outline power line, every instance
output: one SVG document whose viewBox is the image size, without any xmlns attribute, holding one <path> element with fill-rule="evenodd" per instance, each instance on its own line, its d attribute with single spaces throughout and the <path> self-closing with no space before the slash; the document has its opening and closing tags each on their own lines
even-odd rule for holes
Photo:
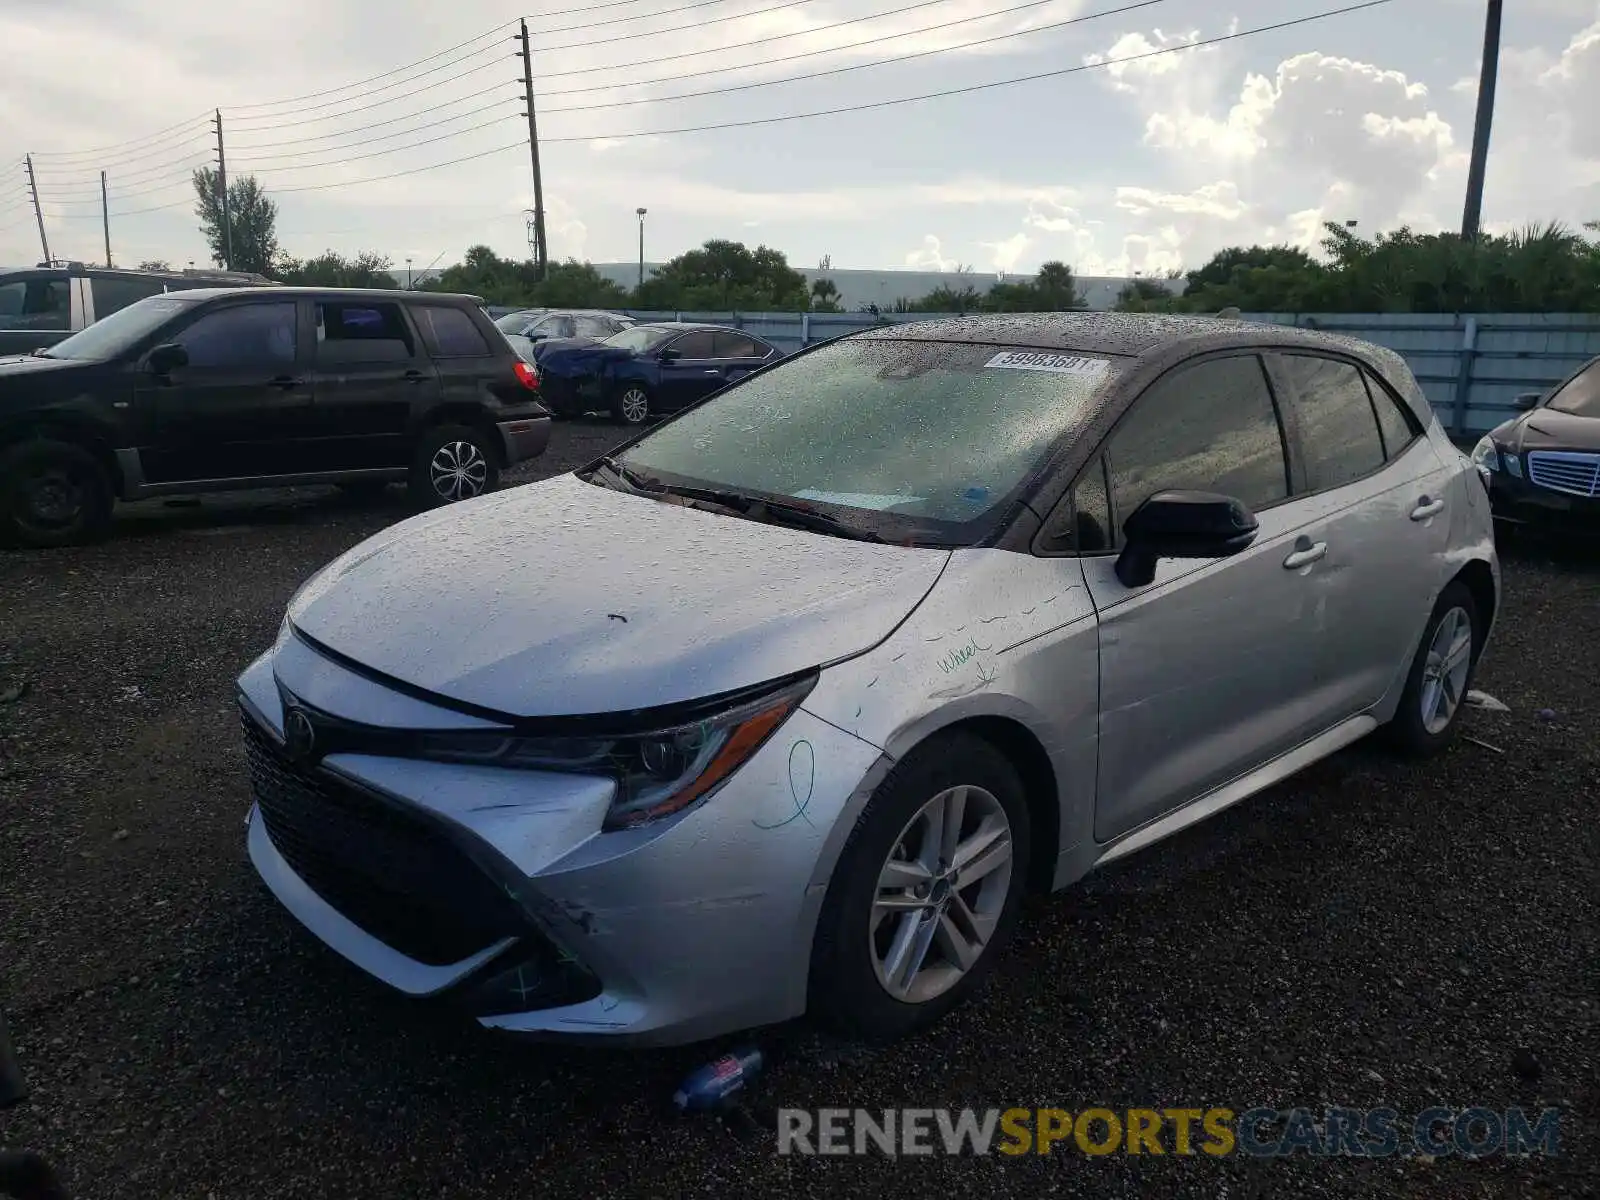
<svg viewBox="0 0 1600 1200">
<path fill-rule="evenodd" d="M 329 96 L 403 73 L 433 60 L 492 37 L 497 38 L 514 25 L 516 21 L 507 21 L 462 42 L 415 61 L 376 75 L 334 88 L 258 104 L 237 106 L 229 111 L 243 113 L 249 110 L 276 107 Z M 626 0 L 631 3 L 639 0 Z"/>
<path fill-rule="evenodd" d="M 364 105 L 342 108 L 340 116 L 366 111 L 444 87 L 455 81 L 502 65 L 502 58 L 512 57 L 497 53 L 494 59 L 458 72 L 453 79 L 437 81 L 409 91 L 398 93 Z M 337 118 L 335 117 L 316 117 L 272 124 L 251 126 L 243 131 L 254 132 L 291 127 Z M 314 107 L 320 109 L 342 106 L 346 101 L 341 100 Z M 345 99 L 355 99 L 376 93 L 362 93 Z M 230 121 L 240 119 L 248 121 L 259 118 L 249 116 L 242 118 L 230 118 Z M 291 114 L 268 114 L 272 116 L 285 116 Z M 308 108 L 304 112 L 314 111 Z"/>
<path fill-rule="evenodd" d="M 54 160 L 98 157 L 110 154 L 116 154 L 142 144 L 170 137 L 174 132 L 209 120 L 209 114 L 202 114 L 136 139 L 99 147 L 72 151 L 44 152 L 35 155 L 36 158 Z"/>
<path fill-rule="evenodd" d="M 807 29 L 767 36 L 743 42 L 724 45 L 712 48 L 638 60 L 618 67 L 598 68 L 602 70 L 615 70 L 654 65 L 713 54 L 721 54 L 763 44 L 826 32 L 843 27 L 886 18 L 948 2 L 948 0 L 915 0 L 915 2 L 881 12 L 832 22 Z M 596 67 L 540 73 L 540 81 L 577 75 L 593 75 Z M 629 83 L 621 83 L 608 86 L 635 86 Z"/>
<path fill-rule="evenodd" d="M 119 187 L 135 184 L 142 187 L 153 185 L 159 180 L 189 176 L 195 166 L 211 161 L 208 151 L 196 149 L 182 158 L 169 161 L 161 166 L 124 174 L 108 171 L 113 182 Z M 73 176 L 56 176 L 51 179 L 53 187 L 59 187 L 66 190 L 51 190 L 48 194 L 57 199 L 65 199 L 77 194 L 73 189 L 82 186 L 89 186 L 85 181 Z M 93 184 L 95 191 L 94 200 L 98 203 L 98 172 L 94 172 Z"/>
<path fill-rule="evenodd" d="M 410 120 L 418 116 L 423 116 L 454 104 L 476 99 L 504 88 L 507 84 L 496 84 L 491 87 L 397 117 L 350 129 L 330 131 L 324 134 L 239 146 L 241 150 L 247 153 L 257 150 L 286 146 L 301 146 L 307 143 L 356 134 Z M 458 118 L 475 115 L 506 103 L 521 100 L 516 95 L 457 115 Z M 430 127 L 424 124 L 415 128 L 411 132 Z"/>
<path fill-rule="evenodd" d="M 503 123 L 503 118 L 483 122 L 460 130 L 438 135 L 400 146 L 358 155 L 342 155 L 331 161 L 272 167 L 258 168 L 252 164 L 249 170 L 251 174 L 269 174 L 342 165 L 346 163 L 380 157 L 462 136 L 495 126 Z M 339 153 L 338 148 L 333 148 L 333 153 Z"/>
<path fill-rule="evenodd" d="M 1023 76 L 904 97 L 802 113 L 686 127 L 542 139 L 546 143 L 584 143 L 664 136 L 759 126 L 869 111 L 1013 86 L 1230 42 L 1254 35 L 1286 29 L 1386 5 L 1394 0 L 1366 0 L 1359 3 L 1298 18 L 1128 56 Z"/>
<path fill-rule="evenodd" d="M 705 97 L 797 82 L 901 63 L 989 44 L 1013 40 L 1059 29 L 1096 19 L 1121 14 L 1167 2 L 1163 0 L 1137 0 L 1121 7 L 1082 15 L 1047 24 L 941 47 L 777 79 L 762 80 L 693 92 L 583 105 L 561 106 L 544 109 L 545 113 L 581 112 Z M 943 24 L 872 38 L 846 46 L 808 52 L 750 66 L 762 66 L 842 51 L 928 32 L 946 30 L 958 25 L 1014 13 L 1056 2 L 1052 0 L 1029 0 L 1025 3 L 982 16 L 964 18 Z M 725 71 L 739 68 L 720 68 Z"/>
</svg>

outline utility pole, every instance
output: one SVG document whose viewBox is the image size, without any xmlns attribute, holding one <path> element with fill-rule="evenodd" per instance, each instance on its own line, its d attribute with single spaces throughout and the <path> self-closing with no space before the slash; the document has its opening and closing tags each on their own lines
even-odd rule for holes
<svg viewBox="0 0 1600 1200">
<path fill-rule="evenodd" d="M 1461 236 L 1466 241 L 1475 240 L 1479 235 L 1487 156 L 1494 108 L 1502 14 L 1502 0 L 1488 0 L 1474 131 Z"/>
<path fill-rule="evenodd" d="M 30 153 L 25 159 L 30 194 L 35 212 L 43 253 L 43 260 L 46 265 L 52 261 L 49 248 L 39 199 L 36 179 Z"/>
<path fill-rule="evenodd" d="M 234 262 L 232 241 L 231 215 L 226 172 L 223 125 L 220 109 L 215 111 L 215 124 L 218 158 L 218 189 L 223 228 L 224 261 L 226 269 L 232 271 Z"/>
<path fill-rule="evenodd" d="M 639 221 L 639 247 L 638 270 L 638 287 L 641 291 L 644 283 L 644 265 L 645 261 L 644 240 L 644 219 L 647 214 L 647 208 L 639 207 L 635 210 Z"/>
<path fill-rule="evenodd" d="M 520 41 L 524 72 L 523 81 L 525 90 L 534 193 L 534 228 L 536 276 L 541 282 L 547 277 L 548 255 L 545 228 L 541 170 L 531 60 L 531 43 L 526 19 L 522 19 L 516 40 Z"/>
<path fill-rule="evenodd" d="M 109 231 L 109 222 L 107 188 L 107 173 L 103 169 L 100 173 L 100 181 L 102 197 L 102 212 L 107 268 L 113 267 Z"/>
</svg>

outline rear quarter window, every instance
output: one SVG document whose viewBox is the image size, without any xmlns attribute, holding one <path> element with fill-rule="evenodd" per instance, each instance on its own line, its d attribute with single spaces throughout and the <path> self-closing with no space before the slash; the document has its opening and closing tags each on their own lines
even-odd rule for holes
<svg viewBox="0 0 1600 1200">
<path fill-rule="evenodd" d="M 443 305 L 415 305 L 412 310 L 424 342 L 430 352 L 441 357 L 486 357 L 492 354 L 491 347 L 470 315 L 462 309 Z"/>
</svg>

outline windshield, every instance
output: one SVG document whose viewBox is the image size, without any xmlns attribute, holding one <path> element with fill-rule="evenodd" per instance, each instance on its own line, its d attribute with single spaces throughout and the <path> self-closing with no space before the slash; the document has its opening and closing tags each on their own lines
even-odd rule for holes
<svg viewBox="0 0 1600 1200">
<path fill-rule="evenodd" d="M 637 326 L 624 329 L 604 339 L 604 344 L 636 352 L 643 352 L 649 350 L 663 341 L 677 334 L 679 330 L 645 326 Z"/>
<path fill-rule="evenodd" d="M 494 323 L 503 333 L 517 334 L 538 315 L 538 311 L 521 311 L 497 318 Z"/>
<path fill-rule="evenodd" d="M 194 303 L 174 296 L 157 296 L 144 299 L 114 313 L 50 347 L 45 353 L 47 357 L 92 361 L 106 361 L 117 356 Z"/>
<path fill-rule="evenodd" d="M 843 519 L 870 526 L 887 538 L 961 545 L 983 538 L 1008 503 L 1024 488 L 1062 437 L 1075 431 L 1090 411 L 1090 400 L 1121 363 L 1105 357 L 1023 351 L 967 344 L 847 339 L 761 373 L 657 429 L 617 457 L 631 472 L 684 486 L 758 493 L 826 506 Z"/>
<path fill-rule="evenodd" d="M 1596 363 L 1573 379 L 1547 402 L 1546 408 L 1559 412 L 1583 417 L 1600 418 L 1600 363 Z"/>
</svg>

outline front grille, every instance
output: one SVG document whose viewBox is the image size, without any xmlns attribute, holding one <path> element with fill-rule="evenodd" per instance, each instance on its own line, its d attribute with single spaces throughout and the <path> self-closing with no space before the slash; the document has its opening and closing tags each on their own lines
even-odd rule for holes
<svg viewBox="0 0 1600 1200">
<path fill-rule="evenodd" d="M 1600 495 L 1600 454 L 1551 451 L 1535 451 L 1527 454 L 1528 479 L 1535 485 L 1573 495 L 1592 498 Z"/>
<path fill-rule="evenodd" d="M 321 771 L 304 768 L 290 760 L 276 740 L 246 713 L 242 715 L 253 793 L 270 840 L 293 871 L 326 902 L 363 930 L 414 960 L 433 966 L 458 963 L 504 938 L 528 933 L 517 906 L 495 882 L 423 819 Z"/>
</svg>

